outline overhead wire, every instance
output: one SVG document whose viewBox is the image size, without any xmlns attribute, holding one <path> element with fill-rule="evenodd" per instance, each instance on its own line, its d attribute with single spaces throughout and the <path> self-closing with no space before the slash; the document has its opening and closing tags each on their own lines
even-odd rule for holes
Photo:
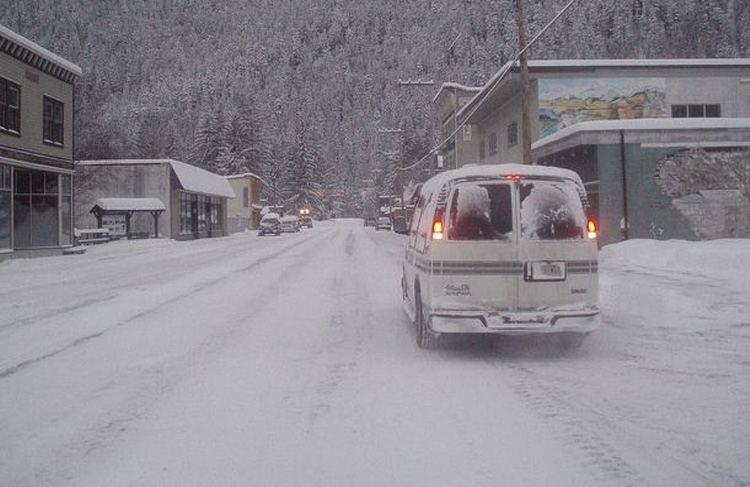
<svg viewBox="0 0 750 487">
<path fill-rule="evenodd" d="M 404 171 L 412 169 L 418 166 L 434 154 L 443 146 L 451 140 L 465 125 L 465 121 L 471 118 L 482 105 L 487 98 L 492 94 L 501 81 L 503 81 L 512 68 L 520 59 L 523 54 L 578 0 L 570 0 L 567 5 L 554 16 L 515 56 L 512 60 L 506 63 L 498 74 L 494 77 L 489 86 L 485 86 L 482 90 L 481 98 L 475 104 L 471 111 L 463 117 L 464 121 L 459 123 L 450 134 L 435 147 L 419 160 L 415 163 L 409 166 L 396 168 L 397 170 Z"/>
</svg>

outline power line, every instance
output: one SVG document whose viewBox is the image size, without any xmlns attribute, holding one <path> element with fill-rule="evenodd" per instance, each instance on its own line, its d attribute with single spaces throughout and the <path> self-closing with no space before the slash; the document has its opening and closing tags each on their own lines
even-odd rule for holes
<svg viewBox="0 0 750 487">
<path fill-rule="evenodd" d="M 474 107 L 463 119 L 468 120 L 481 107 L 484 102 L 503 80 L 511 69 L 519 60 L 522 54 L 524 54 L 572 5 L 579 0 L 570 0 L 567 5 L 550 20 L 541 31 L 528 42 L 515 56 L 512 61 L 509 61 L 493 79 L 488 89 L 484 89 L 482 97 L 476 103 Z M 415 163 L 409 166 L 397 169 L 403 171 L 413 169 L 422 163 L 435 153 L 461 130 L 466 122 L 461 122 L 455 128 L 446 138 L 419 160 Z"/>
</svg>

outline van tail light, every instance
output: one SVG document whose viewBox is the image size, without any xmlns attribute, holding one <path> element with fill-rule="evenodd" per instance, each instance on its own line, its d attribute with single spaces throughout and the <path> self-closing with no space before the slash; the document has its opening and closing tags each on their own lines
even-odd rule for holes
<svg viewBox="0 0 750 487">
<path fill-rule="evenodd" d="M 519 180 L 523 179 L 523 176 L 520 174 L 506 174 L 505 177 L 505 179 L 512 180 Z"/>
<path fill-rule="evenodd" d="M 587 237 L 590 239 L 596 239 L 597 237 L 597 231 L 598 231 L 596 222 L 595 220 L 590 218 L 587 222 Z"/>
<path fill-rule="evenodd" d="M 442 240 L 443 238 L 443 224 L 442 220 L 437 219 L 433 221 L 432 230 L 432 239 L 435 240 Z"/>
</svg>

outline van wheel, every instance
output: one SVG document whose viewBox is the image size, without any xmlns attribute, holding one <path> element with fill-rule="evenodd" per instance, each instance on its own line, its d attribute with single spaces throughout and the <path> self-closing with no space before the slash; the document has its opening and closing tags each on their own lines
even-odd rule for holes
<svg viewBox="0 0 750 487">
<path fill-rule="evenodd" d="M 576 333 L 572 332 L 570 333 L 563 333 L 558 337 L 559 341 L 558 342 L 561 348 L 565 350 L 573 350 L 577 349 L 581 347 L 587 335 L 586 333 Z"/>
<path fill-rule="evenodd" d="M 417 343 L 420 348 L 425 349 L 433 349 L 437 347 L 439 343 L 439 335 L 433 332 L 429 327 L 429 318 L 425 317 L 423 306 L 419 292 L 417 290 L 415 297 L 416 327 Z"/>
</svg>

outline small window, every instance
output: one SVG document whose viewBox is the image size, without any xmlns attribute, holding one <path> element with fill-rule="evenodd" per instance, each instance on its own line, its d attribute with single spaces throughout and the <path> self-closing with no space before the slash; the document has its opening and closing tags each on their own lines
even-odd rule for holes
<svg viewBox="0 0 750 487">
<path fill-rule="evenodd" d="M 574 240 L 583 238 L 586 224 L 586 217 L 580 195 L 574 186 L 566 183 L 548 182 L 527 182 L 522 184 L 520 192 L 521 200 L 521 234 L 523 238 L 531 240 Z"/>
<path fill-rule="evenodd" d="M 63 145 L 64 113 L 64 107 L 63 103 L 48 97 L 44 97 L 43 128 L 43 138 L 45 143 L 57 145 Z"/>
<path fill-rule="evenodd" d="M 249 190 L 247 186 L 243 187 L 243 208 L 248 208 L 249 206 Z"/>
<path fill-rule="evenodd" d="M 704 118 L 704 105 L 700 104 L 689 104 L 688 107 L 688 118 Z"/>
<path fill-rule="evenodd" d="M 511 192 L 509 184 L 463 184 L 454 190 L 450 202 L 448 225 L 448 240 L 503 240 L 509 238 L 513 227 L 512 218 Z"/>
<path fill-rule="evenodd" d="M 671 109 L 673 118 L 716 118 L 721 117 L 721 105 L 717 104 L 691 104 L 687 105 L 672 105 Z"/>
<path fill-rule="evenodd" d="M 508 148 L 513 147 L 518 144 L 518 127 L 516 122 L 512 122 L 514 123 L 509 124 L 507 128 L 507 134 Z"/>
<path fill-rule="evenodd" d="M 490 156 L 497 154 L 497 135 L 494 131 L 489 134 L 488 143 L 488 152 Z"/>
<path fill-rule="evenodd" d="M 705 117 L 710 118 L 717 118 L 721 117 L 721 109 L 719 104 L 709 104 L 705 105 Z"/>
<path fill-rule="evenodd" d="M 0 78 L 0 130 L 16 134 L 20 134 L 20 86 L 17 85 L 3 78 Z"/>
</svg>

